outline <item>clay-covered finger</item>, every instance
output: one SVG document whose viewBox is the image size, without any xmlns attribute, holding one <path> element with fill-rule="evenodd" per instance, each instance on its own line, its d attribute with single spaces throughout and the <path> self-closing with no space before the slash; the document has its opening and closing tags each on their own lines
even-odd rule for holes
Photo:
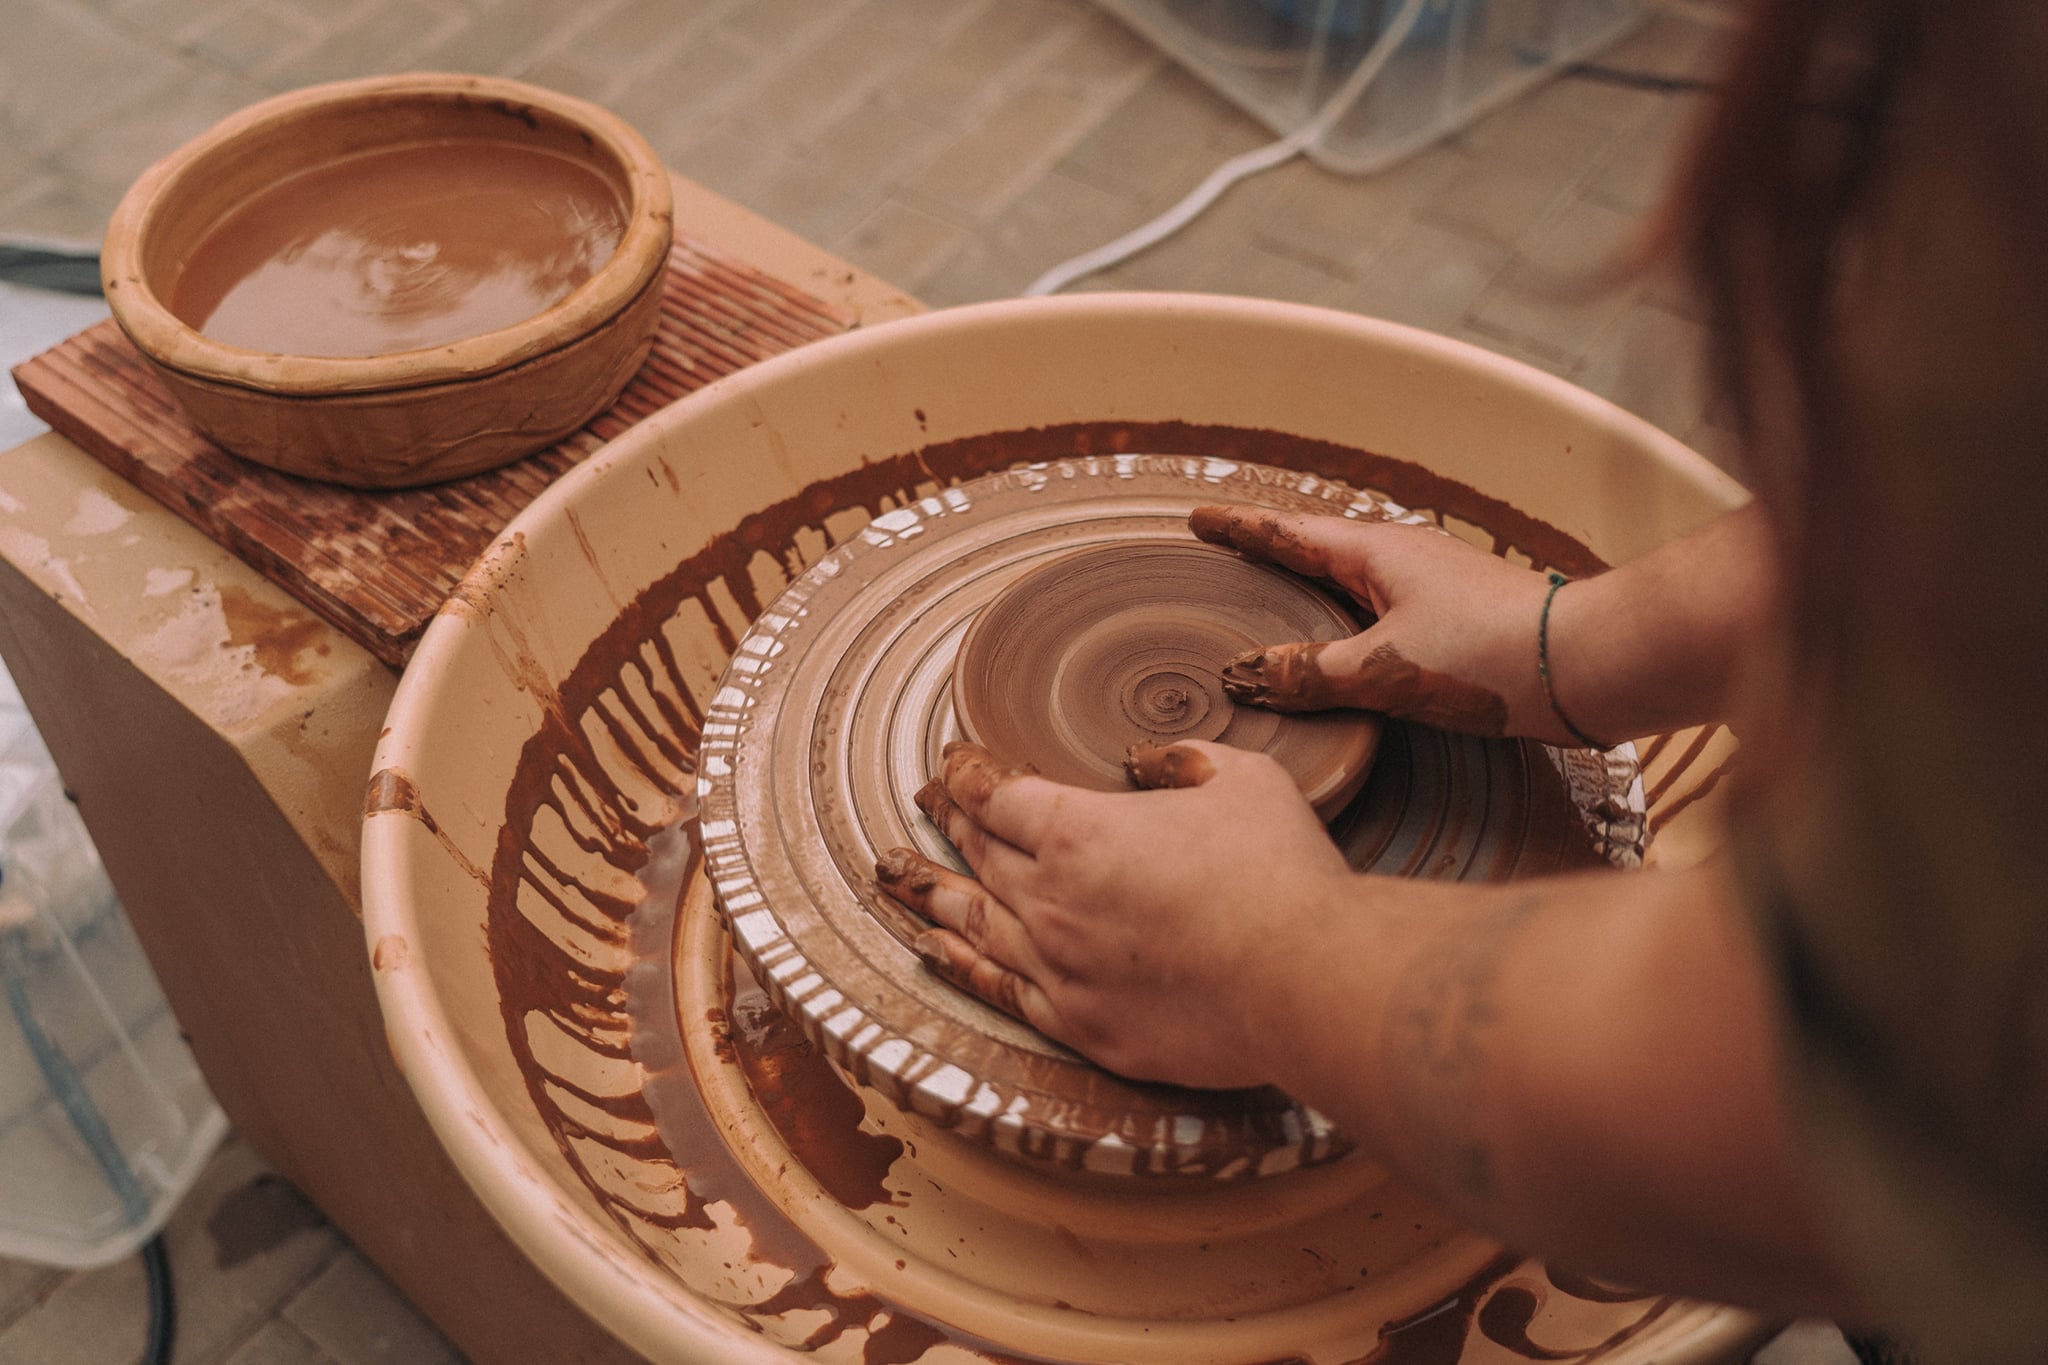
<svg viewBox="0 0 2048 1365">
<path fill-rule="evenodd" d="M 1310 577 L 1333 577 L 1331 533 L 1348 529 L 1342 521 L 1247 506 L 1212 505 L 1196 508 L 1189 515 L 1190 528 L 1199 540 L 1236 550 L 1253 559 L 1269 562 Z"/>
<path fill-rule="evenodd" d="M 956 740 L 945 747 L 941 781 L 947 794 L 984 830 L 1028 854 L 1039 846 L 1045 826 L 1054 813 L 1062 786 L 1042 777 L 1029 766 L 1006 766 L 980 745 Z"/>
<path fill-rule="evenodd" d="M 1311 577 L 1327 577 L 1330 573 L 1330 549 L 1325 536 L 1316 534 L 1309 517 L 1258 507 L 1213 505 L 1195 508 L 1189 515 L 1189 527 L 1201 541 L 1233 549 L 1251 558 L 1272 563 Z"/>
<path fill-rule="evenodd" d="M 905 847 L 885 852 L 876 862 L 876 881 L 885 892 L 932 923 L 954 932 L 978 950 L 1009 964 L 1031 969 L 1040 964 L 1015 913 L 981 882 L 932 861 Z"/>
<path fill-rule="evenodd" d="M 1405 657 L 1398 644 L 1373 630 L 1347 640 L 1271 646 L 1245 653 L 1227 662 L 1222 675 L 1223 689 L 1235 701 L 1287 713 L 1345 707 L 1372 710 L 1462 733 L 1494 737 L 1506 732 L 1508 712 L 1506 699 L 1485 687 L 1420 665 Z"/>
<path fill-rule="evenodd" d="M 958 934 L 944 929 L 933 929 L 919 936 L 912 945 L 915 952 L 936 975 L 997 1009 L 1052 1037 L 1059 1038 L 1058 1018 L 1043 991 L 1032 980 L 977 949 Z"/>
<path fill-rule="evenodd" d="M 1216 764 L 1208 754 L 1188 743 L 1164 745 L 1141 741 L 1127 749 L 1124 768 L 1133 783 L 1144 788 L 1182 788 L 1202 785 L 1216 775 Z"/>
<path fill-rule="evenodd" d="M 994 881 L 998 886 L 1013 886 L 1029 869 L 1029 857 L 988 830 L 954 799 L 941 779 L 933 779 L 915 794 L 914 802 L 949 841 L 978 876 Z"/>
<path fill-rule="evenodd" d="M 951 842 L 971 867 L 978 867 L 990 847 L 992 837 L 960 807 L 941 778 L 933 778 L 914 794 L 914 803 Z"/>
<path fill-rule="evenodd" d="M 1367 690 L 1361 690 L 1361 679 L 1341 666 L 1341 657 L 1329 662 L 1340 667 L 1325 667 L 1324 658 L 1332 642 L 1299 642 L 1267 646 L 1240 654 L 1226 662 L 1220 679 L 1224 692 L 1232 701 L 1285 712 L 1319 710 L 1339 706 L 1367 706 Z"/>
</svg>

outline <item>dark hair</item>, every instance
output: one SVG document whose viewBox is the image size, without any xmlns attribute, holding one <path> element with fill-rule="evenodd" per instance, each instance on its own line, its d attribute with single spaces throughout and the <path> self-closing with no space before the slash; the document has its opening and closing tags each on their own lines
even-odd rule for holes
<svg viewBox="0 0 2048 1365">
<path fill-rule="evenodd" d="M 1751 0 L 1712 113 L 1700 126 L 1657 236 L 1678 249 L 1716 321 L 1714 367 L 1744 434 L 1760 442 L 1756 479 L 1788 515 L 1796 509 L 1798 488 L 1832 484 L 1837 462 L 1855 458 L 1835 385 L 1834 297 L 1913 100 L 1915 83 L 1936 80 L 1966 86 L 1996 170 L 1995 194 L 2009 219 L 2048 232 L 2048 122 L 2040 62 L 2048 56 L 2048 7 L 2037 0 Z"/>
<path fill-rule="evenodd" d="M 2048 1329 L 2048 1300 L 1997 1304 L 1997 1317 L 1963 1310 L 1983 1294 L 1955 1247 L 2003 1228 L 1997 1254 L 2048 1265 L 2048 844 L 2040 838 L 2043 774 L 2048 772 L 2048 588 L 2037 565 L 2048 512 L 2048 250 L 2048 5 L 2039 0 L 1751 0 L 1749 21 L 1668 213 L 1663 238 L 1682 250 L 1716 321 L 1716 365 L 1749 443 L 1749 472 L 1777 528 L 1789 656 L 1776 701 L 1779 745 L 1758 745 L 1755 779 L 1737 813 L 1737 849 L 1765 874 L 1751 898 L 1776 961 L 1810 1131 L 1895 1179 L 1858 1187 L 1865 1205 L 1887 1207 L 1840 1238 L 1882 1294 L 1887 1257 L 1939 1286 L 1916 1294 L 1920 1327 L 1958 1342 L 1970 1322 L 2013 1347 L 2034 1324 L 2044 1330 L 2004 1356 L 1962 1350 L 1954 1359 L 2032 1359 Z M 1904 1173 L 1916 1169 L 1941 1175 L 1915 1189 Z"/>
<path fill-rule="evenodd" d="M 1910 0 L 1757 0 L 1737 42 L 1714 113 L 1701 127 L 1670 212 L 1673 234 L 1716 320 L 1714 365 L 1745 436 L 1773 447 L 1758 453 L 1756 476 L 1780 497 L 1810 476 L 1806 464 L 1836 448 L 1828 324 L 1831 289 L 1846 234 L 1869 195 L 1894 112 L 1902 69 L 1912 57 L 1919 20 Z M 1762 411 L 1773 400 L 1791 403 L 1783 430 Z"/>
</svg>

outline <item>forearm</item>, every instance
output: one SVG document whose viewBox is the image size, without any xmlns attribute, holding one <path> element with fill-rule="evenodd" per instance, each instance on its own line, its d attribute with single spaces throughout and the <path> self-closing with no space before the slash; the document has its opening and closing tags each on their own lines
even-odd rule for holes
<svg viewBox="0 0 2048 1365">
<path fill-rule="evenodd" d="M 1558 703 L 1582 730 L 1602 740 L 1616 741 L 1726 717 L 1736 671 L 1757 654 L 1775 591 L 1774 550 L 1761 509 L 1754 504 L 1607 573 L 1566 585 L 1550 602 L 1548 660 Z"/>
<path fill-rule="evenodd" d="M 1288 997 L 1291 1017 L 1274 1025 L 1307 1046 L 1278 1063 L 1280 1084 L 1325 1112 L 1453 1213 L 1517 1246 L 1622 1282 L 1799 1313 L 1845 1310 L 1805 1211 L 1802 1177 L 1776 1081 L 1766 980 L 1720 871 L 1591 875 L 1477 889 L 1359 878 L 1351 892 L 1373 898 L 1373 913 L 1340 916 L 1323 960 L 1350 963 Z"/>
</svg>

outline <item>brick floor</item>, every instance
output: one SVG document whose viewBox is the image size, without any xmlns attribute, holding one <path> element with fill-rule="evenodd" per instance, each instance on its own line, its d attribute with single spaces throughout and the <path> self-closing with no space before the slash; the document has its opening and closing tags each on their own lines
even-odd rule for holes
<svg viewBox="0 0 2048 1365">
<path fill-rule="evenodd" d="M 1171 204 L 1222 159 L 1265 143 L 1272 134 L 1084 0 L 465 0 L 424 7 L 407 0 L 12 0 L 0 31 L 0 232 L 92 240 L 127 183 L 151 161 L 242 103 L 313 81 L 417 67 L 480 70 L 536 80 L 606 103 L 641 128 L 670 163 L 940 306 L 1009 295 L 1064 258 L 1121 234 Z M 1300 160 L 1239 186 L 1183 234 L 1081 287 L 1210 289 L 1333 304 L 1451 333 L 1566 375 L 1712 452 L 1726 443 L 1697 363 L 1703 328 L 1683 291 L 1656 277 L 1588 293 L 1587 276 L 1642 224 L 1697 99 L 1576 77 L 1555 81 L 1381 175 L 1347 179 Z M 231 1139 L 168 1230 L 182 1309 L 180 1365 L 333 1365 L 454 1360 L 454 1353 L 313 1210 Z M 0 1365 L 132 1359 L 142 1333 L 142 1277 L 134 1262 L 76 1275 L 0 1260 Z M 1602 58 L 1612 65 L 1680 77 L 1710 72 L 1723 10 L 1718 0 L 1651 0 L 1652 17 Z M 1769 1365 L 1820 1365 L 1845 1359 L 1833 1334 L 1808 1324 L 1773 1347 Z"/>
</svg>

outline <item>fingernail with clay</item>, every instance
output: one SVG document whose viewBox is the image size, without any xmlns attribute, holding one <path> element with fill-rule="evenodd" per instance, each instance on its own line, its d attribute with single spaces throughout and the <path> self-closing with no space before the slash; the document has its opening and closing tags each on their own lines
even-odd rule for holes
<svg viewBox="0 0 2048 1365">
<path fill-rule="evenodd" d="M 1237 520 L 1235 512 L 1230 508 L 1219 506 L 1203 506 L 1192 510 L 1188 519 L 1190 529 L 1197 538 L 1207 543 L 1230 547 Z"/>
<path fill-rule="evenodd" d="M 1221 683 L 1226 695 L 1235 701 L 1256 703 L 1265 700 L 1270 689 L 1266 675 L 1267 653 L 1263 650 L 1252 650 L 1234 657 L 1226 663 L 1221 675 Z"/>
<path fill-rule="evenodd" d="M 945 779 L 949 795 L 971 809 L 987 799 L 999 782 L 1010 775 L 1010 771 L 1001 767 L 990 753 L 979 746 L 956 742 L 946 747 Z"/>
<path fill-rule="evenodd" d="M 1151 785 L 1146 778 L 1156 761 L 1156 756 L 1161 746 L 1149 741 L 1139 741 L 1127 746 L 1123 762 L 1123 768 L 1128 779 L 1137 786 L 1144 787 Z"/>
<path fill-rule="evenodd" d="M 914 794 L 913 800 L 915 805 L 928 816 L 932 816 L 938 808 L 950 799 L 941 780 L 936 778 L 929 781 Z"/>
<path fill-rule="evenodd" d="M 1322 708 L 1339 700 L 1323 675 L 1319 660 L 1328 642 L 1309 642 L 1266 647 L 1237 657 L 1225 665 L 1221 680 L 1224 691 L 1232 700 L 1284 711 Z"/>
<path fill-rule="evenodd" d="M 877 881 L 893 895 L 903 898 L 920 898 L 934 889 L 939 881 L 939 871 L 913 850 L 898 848 L 885 853 L 876 862 Z"/>
<path fill-rule="evenodd" d="M 1180 745 L 1163 745 L 1142 741 L 1127 749 L 1125 764 L 1127 775 L 1138 785 L 1149 789 L 1178 788 L 1202 785 L 1216 774 L 1214 766 L 1205 755 Z"/>
<path fill-rule="evenodd" d="M 960 988 L 971 990 L 972 953 L 954 936 L 938 930 L 927 930 L 912 941 L 912 950 L 926 968 L 942 979 Z"/>
</svg>

